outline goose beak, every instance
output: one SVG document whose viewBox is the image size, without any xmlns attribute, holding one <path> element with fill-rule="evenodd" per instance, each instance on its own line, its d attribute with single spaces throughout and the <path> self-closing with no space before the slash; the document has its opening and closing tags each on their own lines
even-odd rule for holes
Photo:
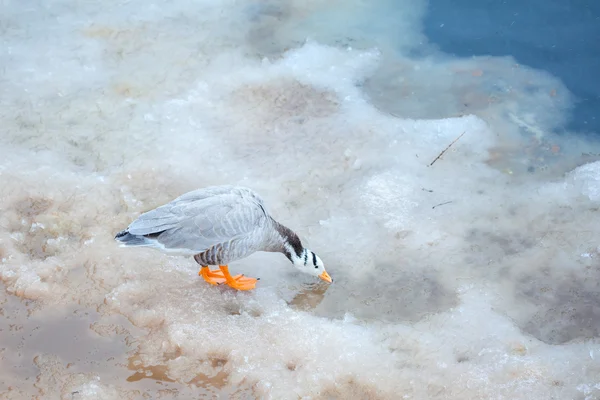
<svg viewBox="0 0 600 400">
<path fill-rule="evenodd" d="M 323 273 L 318 276 L 321 278 L 321 279 L 330 283 L 332 283 L 332 279 L 326 271 L 323 272 Z"/>
</svg>

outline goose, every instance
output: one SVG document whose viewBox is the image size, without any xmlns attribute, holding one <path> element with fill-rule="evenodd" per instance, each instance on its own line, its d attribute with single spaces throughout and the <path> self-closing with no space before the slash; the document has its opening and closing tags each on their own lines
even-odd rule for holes
<svg viewBox="0 0 600 400">
<path fill-rule="evenodd" d="M 124 247 L 150 247 L 172 255 L 191 256 L 201 266 L 198 275 L 211 285 L 225 284 L 237 290 L 250 290 L 255 288 L 258 279 L 241 275 L 231 276 L 228 266 L 231 262 L 247 257 L 258 251 L 283 253 L 294 266 L 303 272 L 320 278 L 329 283 L 334 282 L 325 269 L 323 261 L 313 252 L 303 246 L 297 234 L 290 229 L 276 221 L 267 211 L 263 199 L 254 191 L 245 187 L 229 185 L 205 187 L 188 192 L 163 205 L 142 214 L 125 229 L 116 234 L 115 239 Z M 208 265 L 219 266 L 219 269 L 210 270 Z"/>
</svg>

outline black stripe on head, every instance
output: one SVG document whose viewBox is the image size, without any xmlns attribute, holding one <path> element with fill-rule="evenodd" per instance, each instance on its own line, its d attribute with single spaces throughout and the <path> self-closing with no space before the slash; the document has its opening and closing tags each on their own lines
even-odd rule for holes
<svg viewBox="0 0 600 400">
<path fill-rule="evenodd" d="M 317 263 L 316 254 L 313 252 L 311 252 L 313 257 L 313 264 L 316 268 L 317 267 Z"/>
<path fill-rule="evenodd" d="M 304 265 L 307 265 L 308 257 L 308 252 L 306 251 L 304 251 Z"/>
</svg>

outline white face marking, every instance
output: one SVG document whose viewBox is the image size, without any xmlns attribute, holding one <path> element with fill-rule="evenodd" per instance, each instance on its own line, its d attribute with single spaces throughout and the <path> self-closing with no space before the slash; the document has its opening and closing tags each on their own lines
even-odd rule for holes
<svg viewBox="0 0 600 400">
<path fill-rule="evenodd" d="M 317 276 L 321 275 L 325 270 L 323 261 L 314 253 L 308 249 L 304 249 L 299 258 L 294 252 L 291 252 L 292 256 L 291 256 L 293 265 L 301 271 L 310 275 Z"/>
</svg>

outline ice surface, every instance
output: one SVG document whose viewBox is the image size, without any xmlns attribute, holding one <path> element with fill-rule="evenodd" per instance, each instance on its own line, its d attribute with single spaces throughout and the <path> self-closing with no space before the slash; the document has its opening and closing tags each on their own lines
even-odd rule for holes
<svg viewBox="0 0 600 400">
<path fill-rule="evenodd" d="M 574 185 L 575 185 L 580 189 L 582 194 L 586 195 L 591 201 L 596 202 L 600 201 L 600 165 L 599 161 L 594 163 L 586 164 L 574 170 L 571 176 Z"/>
<path fill-rule="evenodd" d="M 419 31 L 425 2 L 243 2 L 176 1 L 158 4 L 138 1 L 93 3 L 54 1 L 5 3 L 0 18 L 0 265 L 5 315 L 16 296 L 30 303 L 10 324 L 27 331 L 32 319 L 71 309 L 93 310 L 95 320 L 77 336 L 104 343 L 91 371 L 58 341 L 31 348 L 28 370 L 6 367 L 0 370 L 0 393 L 8 398 L 29 398 L 30 393 L 55 398 L 140 398 L 142 392 L 160 398 L 189 398 L 202 392 L 234 398 L 520 399 L 543 398 L 593 399 L 600 397 L 600 253 L 597 222 L 599 190 L 599 143 L 572 133 L 557 135 L 573 101 L 563 85 L 552 76 L 502 58 L 454 59 L 436 52 Z M 262 277 L 257 290 L 242 294 L 204 284 L 192 259 L 167 256 L 150 249 L 120 249 L 112 237 L 138 215 L 196 187 L 224 183 L 250 186 L 263 195 L 271 212 L 322 257 L 335 282 L 331 287 L 296 272 L 282 255 L 260 253 L 231 265 L 232 271 Z M 4 335 L 0 359 L 12 364 L 21 357 L 6 341 Z M 112 350 L 122 348 L 125 335 L 126 358 L 113 370 Z M 458 140 L 434 164 L 435 157 L 459 136 Z M 32 379 L 17 388 L 21 373 Z M 43 327 L 62 326 L 54 320 L 43 321 Z"/>
</svg>

